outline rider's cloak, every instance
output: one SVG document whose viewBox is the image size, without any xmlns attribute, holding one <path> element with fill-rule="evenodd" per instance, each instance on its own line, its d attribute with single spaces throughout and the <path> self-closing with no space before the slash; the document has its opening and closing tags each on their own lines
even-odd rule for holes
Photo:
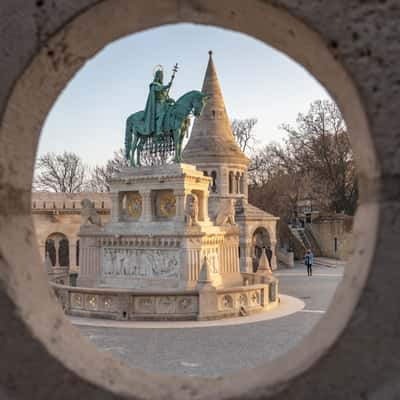
<svg viewBox="0 0 400 400">
<path fill-rule="evenodd" d="M 156 128 L 156 90 L 155 90 L 157 83 L 152 82 L 149 87 L 150 89 L 145 108 L 144 113 L 144 134 L 149 135 L 155 132 Z"/>
</svg>

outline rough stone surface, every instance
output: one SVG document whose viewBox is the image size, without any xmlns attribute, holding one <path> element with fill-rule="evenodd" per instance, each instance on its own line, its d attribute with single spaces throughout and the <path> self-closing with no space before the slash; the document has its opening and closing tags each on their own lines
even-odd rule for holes
<svg viewBox="0 0 400 400">
<path fill-rule="evenodd" d="M 400 193 L 400 70 L 397 65 L 400 55 L 400 6 L 397 0 L 365 1 L 346 0 L 328 1 L 276 0 L 272 2 L 257 0 L 152 1 L 39 0 L 32 2 L 17 0 L 2 0 L 0 8 L 0 116 L 0 336 L 4 345 L 0 365 L 0 393 L 2 397 L 16 399 L 56 397 L 60 399 L 82 398 L 91 399 L 129 398 L 166 399 L 210 398 L 229 399 L 309 399 L 311 390 L 315 399 L 395 399 L 398 395 L 400 341 L 398 321 L 400 296 L 397 283 L 400 279 L 399 225 Z M 30 214 L 30 195 L 33 163 L 41 125 L 56 97 L 80 66 L 109 42 L 130 33 L 163 24 L 177 22 L 192 22 L 215 25 L 244 32 L 268 43 L 287 54 L 308 69 L 327 89 L 339 104 L 349 129 L 356 157 L 361 189 L 361 199 L 355 223 L 355 249 L 350 265 L 335 295 L 335 304 L 310 334 L 291 352 L 275 360 L 275 364 L 210 381 L 206 380 L 155 376 L 139 370 L 129 370 L 105 354 L 100 353 L 66 321 L 49 290 L 40 261 Z"/>
</svg>

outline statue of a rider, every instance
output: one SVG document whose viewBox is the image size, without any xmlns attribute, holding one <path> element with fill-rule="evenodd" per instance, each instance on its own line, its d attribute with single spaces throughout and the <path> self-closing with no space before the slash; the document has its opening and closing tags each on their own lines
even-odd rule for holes
<svg viewBox="0 0 400 400">
<path fill-rule="evenodd" d="M 163 83 L 163 71 L 162 66 L 157 66 L 155 70 L 153 82 L 149 85 L 149 92 L 144 113 L 144 130 L 148 136 L 154 134 L 157 138 L 163 134 L 163 125 L 164 119 L 169 107 L 174 104 L 174 100 L 169 97 L 169 90 L 172 84 L 174 75 L 166 86 Z"/>
</svg>

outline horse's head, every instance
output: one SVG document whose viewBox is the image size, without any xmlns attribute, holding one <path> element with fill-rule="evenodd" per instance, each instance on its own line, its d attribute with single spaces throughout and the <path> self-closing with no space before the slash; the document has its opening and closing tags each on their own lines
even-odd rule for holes
<svg viewBox="0 0 400 400">
<path fill-rule="evenodd" d="M 204 108 L 209 97 L 205 95 L 200 92 L 197 92 L 193 99 L 193 104 L 192 102 L 193 108 L 193 114 L 197 117 L 199 117 Z"/>
</svg>

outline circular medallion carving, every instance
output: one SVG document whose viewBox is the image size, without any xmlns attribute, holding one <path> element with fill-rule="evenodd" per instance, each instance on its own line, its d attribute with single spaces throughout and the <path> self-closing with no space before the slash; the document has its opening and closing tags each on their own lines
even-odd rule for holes
<svg viewBox="0 0 400 400">
<path fill-rule="evenodd" d="M 171 217 L 175 216 L 176 212 L 176 200 L 175 196 L 171 193 L 162 193 L 164 194 L 160 194 L 159 207 L 159 215 L 162 217 Z"/>
<path fill-rule="evenodd" d="M 135 193 L 135 194 L 130 195 L 127 202 L 127 209 L 128 215 L 135 218 L 139 218 L 141 216 L 142 208 L 142 199 L 139 193 Z"/>
</svg>

